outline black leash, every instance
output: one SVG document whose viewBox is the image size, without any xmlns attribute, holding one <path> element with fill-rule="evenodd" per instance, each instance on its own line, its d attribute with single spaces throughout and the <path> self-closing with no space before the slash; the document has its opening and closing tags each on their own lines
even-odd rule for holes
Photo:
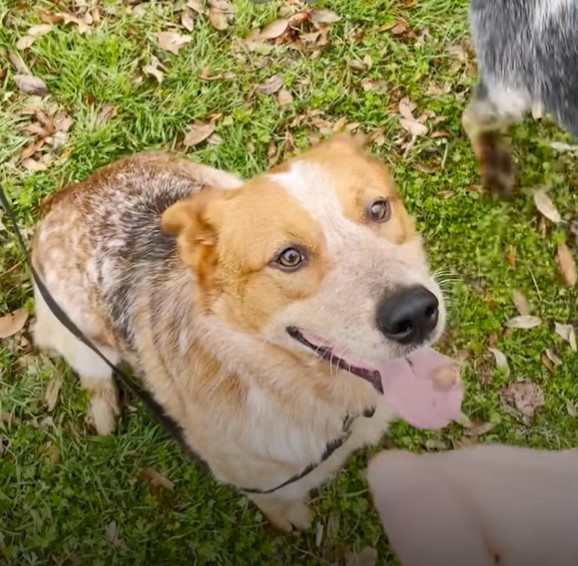
<svg viewBox="0 0 578 566">
<path fill-rule="evenodd" d="M 203 469 L 210 470 L 208 464 L 188 446 L 184 439 L 183 430 L 174 419 L 165 413 L 162 407 L 148 391 L 136 385 L 132 379 L 106 358 L 100 351 L 77 327 L 53 298 L 34 267 L 17 222 L 1 183 L 0 184 L 0 203 L 13 226 L 17 241 L 23 253 L 33 280 L 47 305 L 54 315 L 74 336 L 98 355 L 111 369 L 117 386 L 121 389 L 127 390 L 136 396 L 170 436 L 182 447 L 189 457 L 199 463 Z M 271 489 L 265 490 L 235 487 L 244 493 L 263 494 L 269 494 L 299 480 L 307 475 L 328 458 L 348 439 L 351 426 L 353 419 L 346 417 L 343 428 L 344 434 L 336 440 L 329 442 L 319 462 L 308 466 L 300 473 L 293 476 L 284 482 Z M 365 411 L 363 416 L 368 417 L 373 415 L 374 410 Z"/>
</svg>

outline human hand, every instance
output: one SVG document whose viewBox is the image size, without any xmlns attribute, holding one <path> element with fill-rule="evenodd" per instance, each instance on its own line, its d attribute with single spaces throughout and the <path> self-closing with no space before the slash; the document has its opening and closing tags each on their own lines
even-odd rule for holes
<svg viewBox="0 0 578 566">
<path fill-rule="evenodd" d="M 368 479 L 373 498 L 389 541 L 403 566 L 566 566 L 576 566 L 578 562 L 578 451 L 546 451 L 499 445 L 481 445 L 449 452 L 418 454 L 401 451 L 387 451 L 376 456 L 369 464 Z"/>
</svg>

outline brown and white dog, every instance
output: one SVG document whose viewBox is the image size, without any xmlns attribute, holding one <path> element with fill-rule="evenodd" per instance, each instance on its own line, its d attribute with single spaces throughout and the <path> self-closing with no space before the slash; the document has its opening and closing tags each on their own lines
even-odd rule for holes
<svg viewBox="0 0 578 566">
<path fill-rule="evenodd" d="M 336 471 L 356 448 L 379 441 L 391 420 L 401 417 L 418 427 L 440 428 L 459 415 L 462 390 L 453 362 L 429 348 L 444 331 L 445 311 L 442 293 L 430 274 L 421 241 L 385 166 L 367 153 L 356 139 L 342 134 L 324 142 L 271 171 L 246 182 L 233 175 L 160 152 L 141 153 L 98 170 L 86 180 L 61 189 L 49 198 L 35 235 L 32 261 L 56 302 L 113 363 L 128 361 L 146 388 L 181 428 L 186 445 L 206 462 L 216 480 L 244 490 L 274 525 L 283 530 L 308 528 L 313 518 L 306 501 L 309 492 Z M 98 434 L 113 433 L 119 412 L 118 397 L 109 367 L 61 325 L 35 288 L 36 320 L 33 332 L 37 347 L 62 355 L 79 376 L 83 386 L 91 392 L 91 417 Z M 270 493 L 262 493 L 296 477 L 294 481 Z"/>
</svg>

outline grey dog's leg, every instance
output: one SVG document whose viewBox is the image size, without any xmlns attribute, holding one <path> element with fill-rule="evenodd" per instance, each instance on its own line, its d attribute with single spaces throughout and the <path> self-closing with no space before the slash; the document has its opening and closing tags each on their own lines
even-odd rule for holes
<svg viewBox="0 0 578 566">
<path fill-rule="evenodd" d="M 493 194 L 504 198 L 510 196 L 513 192 L 514 177 L 515 173 L 507 131 L 510 125 L 519 119 L 519 116 L 503 111 L 490 98 L 486 85 L 482 81 L 475 87 L 471 98 L 462 116 L 462 125 L 471 142 L 474 153 L 476 157 L 485 188 Z"/>
</svg>

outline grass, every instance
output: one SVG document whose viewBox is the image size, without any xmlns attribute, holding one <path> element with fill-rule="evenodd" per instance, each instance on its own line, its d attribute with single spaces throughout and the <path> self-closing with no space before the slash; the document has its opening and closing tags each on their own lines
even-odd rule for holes
<svg viewBox="0 0 578 566">
<path fill-rule="evenodd" d="M 383 128 L 383 144 L 373 148 L 390 165 L 412 213 L 418 217 L 434 268 L 451 269 L 448 296 L 451 318 L 444 350 L 465 358 L 466 412 L 474 421 L 493 423 L 493 429 L 477 440 L 556 449 L 577 446 L 578 355 L 554 332 L 554 323 L 578 323 L 578 293 L 560 283 L 554 247 L 570 225 L 542 229 L 530 195 L 522 193 L 506 206 L 482 195 L 475 188 L 480 181 L 469 145 L 460 130 L 459 117 L 474 79 L 473 62 L 464 49 L 468 38 L 465 0 L 429 0 L 424 2 L 340 0 L 325 4 L 343 17 L 330 27 L 330 42 L 317 56 L 286 46 L 272 46 L 264 52 L 246 52 L 238 39 L 275 18 L 280 3 L 260 4 L 239 0 L 235 24 L 227 31 L 215 31 L 204 16 L 195 17 L 193 40 L 175 55 L 159 48 L 154 34 L 179 21 L 175 9 L 185 2 L 147 2 L 140 13 L 111 0 L 99 2 L 102 24 L 83 36 L 75 24 L 59 25 L 20 54 L 33 73 L 47 82 L 49 101 L 72 116 L 73 124 L 62 150 L 67 156 L 44 171 L 28 172 L 13 160 L 32 139 L 24 128 L 31 120 L 20 112 L 31 100 L 17 91 L 8 54 L 31 25 L 41 23 L 34 6 L 57 12 L 52 2 L 0 0 L 0 68 L 4 71 L 0 93 L 0 178 L 10 194 L 22 226 L 32 227 L 40 200 L 63 183 L 82 178 L 95 168 L 124 154 L 150 148 L 178 147 L 190 123 L 220 112 L 216 127 L 220 145 L 202 144 L 188 152 L 195 159 L 249 176 L 268 167 L 270 152 L 290 153 L 286 135 L 290 134 L 296 148 L 305 147 L 317 133 L 310 113 L 316 111 L 330 123 L 344 116 L 367 131 Z M 85 422 L 86 398 L 62 364 L 33 353 L 27 332 L 0 342 L 0 564 L 342 564 L 348 552 L 376 547 L 380 564 L 395 563 L 369 500 L 364 474 L 367 454 L 361 453 L 316 497 L 317 526 L 307 533 L 277 538 L 265 529 L 262 517 L 232 490 L 217 485 L 188 462 L 136 403 L 122 418 L 119 435 L 105 439 L 94 437 Z M 574 221 L 578 210 L 576 157 L 552 153 L 547 141 L 567 137 L 547 123 L 528 123 L 514 129 L 513 139 L 522 187 L 551 186 L 550 195 L 565 219 Z M 33 308 L 27 271 L 9 229 L 0 226 L 0 314 L 22 307 Z M 532 380 L 544 390 L 545 406 L 527 427 L 500 407 L 499 390 L 520 378 Z M 445 137 L 424 136 L 406 151 L 409 134 L 398 125 L 397 104 L 406 95 L 417 105 L 416 113 L 430 111 L 445 119 L 433 127 L 445 132 Z M 418 432 L 398 422 L 390 432 L 397 446 L 417 451 L 438 446 L 460 446 L 465 430 L 454 424 L 441 433 Z M 504 322 L 516 314 L 512 299 L 513 288 L 523 292 L 544 324 L 535 329 L 504 332 Z M 254 85 L 277 73 L 294 98 L 281 109 L 275 96 L 249 95 Z M 174 491 L 154 491 L 137 478 L 140 469 L 150 465 L 177 484 Z M 138 83 L 133 80 L 154 55 L 167 67 L 162 84 L 148 76 Z M 48 413 L 44 399 L 47 383 L 55 375 L 65 376 L 56 409 Z M 509 358 L 510 376 L 496 368 L 487 345 L 495 344 Z M 540 359 L 547 348 L 553 349 L 562 361 L 552 376 Z M 378 28 L 404 17 L 410 29 L 399 37 Z M 198 76 L 207 65 L 211 75 L 230 72 L 229 79 L 202 82 Z M 100 125 L 97 118 L 104 105 L 114 105 L 116 114 Z M 386 81 L 384 91 L 363 89 L 363 80 Z M 352 69 L 346 61 L 366 61 L 371 57 L 371 69 Z"/>
</svg>

